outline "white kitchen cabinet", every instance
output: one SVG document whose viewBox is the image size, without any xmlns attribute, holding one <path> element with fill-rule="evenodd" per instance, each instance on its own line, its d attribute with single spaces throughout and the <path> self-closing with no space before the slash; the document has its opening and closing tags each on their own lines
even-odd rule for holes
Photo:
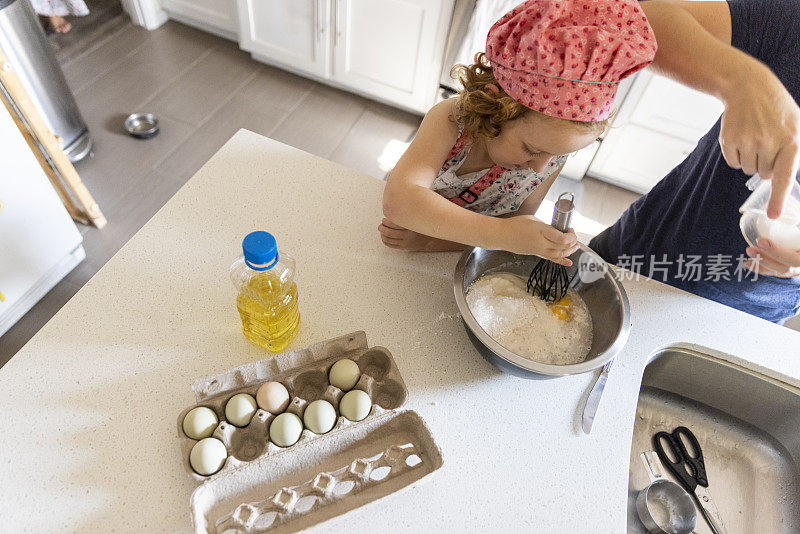
<svg viewBox="0 0 800 534">
<path fill-rule="evenodd" d="M 161 0 L 163 8 L 166 12 L 172 18 L 207 31 L 235 40 L 238 33 L 238 24 L 235 0 Z"/>
<path fill-rule="evenodd" d="M 328 79 L 330 71 L 330 0 L 271 0 L 267 2 L 260 0 L 238 0 L 238 6 L 241 48 L 252 53 L 255 58 L 279 65 L 290 70 Z"/>
<path fill-rule="evenodd" d="M 429 99 L 436 88 L 436 81 L 431 78 L 434 73 L 438 75 L 439 69 L 432 69 L 432 65 L 441 65 L 442 47 L 437 48 L 437 26 L 443 14 L 443 2 L 428 0 L 333 0 L 334 10 L 334 36 L 332 80 L 385 100 L 397 103 L 406 107 L 424 110 Z"/>
<path fill-rule="evenodd" d="M 255 58 L 313 78 L 317 80 L 417 112 L 425 112 L 434 103 L 442 61 L 444 47 L 453 0 L 283 0 L 265 2 L 258 0 L 238 0 L 240 46 Z"/>
<path fill-rule="evenodd" d="M 630 122 L 653 129 L 680 139 L 698 141 L 718 119 L 725 107 L 717 98 L 690 88 L 666 77 L 647 72 L 637 80 L 637 87 L 631 92 L 632 103 L 637 99 L 636 105 L 631 108 Z"/>
<path fill-rule="evenodd" d="M 693 150 L 699 140 L 716 122 L 724 108 L 721 102 L 715 98 L 682 85 L 674 81 L 646 70 L 639 73 L 618 112 L 611 127 L 604 138 L 588 170 L 589 175 L 641 193 L 646 193 Z"/>
<path fill-rule="evenodd" d="M 590 174 L 601 175 L 607 181 L 637 192 L 645 193 L 649 190 L 692 151 L 696 143 L 671 136 L 634 124 L 629 124 L 624 127 L 611 129 L 603 141 L 589 170 Z"/>
</svg>

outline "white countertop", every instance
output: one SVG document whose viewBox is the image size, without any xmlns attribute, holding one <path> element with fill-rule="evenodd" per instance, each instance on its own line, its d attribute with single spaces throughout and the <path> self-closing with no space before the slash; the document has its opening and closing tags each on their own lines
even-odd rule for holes
<svg viewBox="0 0 800 534">
<path fill-rule="evenodd" d="M 195 379 L 268 356 L 243 338 L 227 268 L 239 253 L 243 235 L 260 228 L 275 233 L 280 248 L 293 253 L 297 259 L 302 318 L 301 331 L 288 350 L 357 330 L 365 330 L 370 344 L 391 349 L 410 392 L 405 408 L 416 410 L 426 421 L 443 454 L 444 465 L 416 487 L 397 493 L 323 525 L 326 531 L 401 531 L 525 530 L 529 532 L 623 532 L 625 528 L 629 451 L 642 368 L 656 349 L 684 343 L 800 387 L 800 333 L 646 279 L 625 281 L 633 322 L 630 337 L 612 372 L 590 437 L 580 433 L 578 407 L 594 374 L 533 382 L 503 374 L 482 359 L 469 342 L 457 315 L 451 281 L 458 254 L 409 254 L 384 248 L 378 236 L 382 182 L 245 130 L 239 131 L 7 365 L 0 370 L 0 407 L 5 418 L 0 440 L 0 516 L 4 532 L 190 531 L 189 497 L 196 485 L 184 472 L 175 427 L 177 414 L 194 401 L 190 388 Z"/>
</svg>

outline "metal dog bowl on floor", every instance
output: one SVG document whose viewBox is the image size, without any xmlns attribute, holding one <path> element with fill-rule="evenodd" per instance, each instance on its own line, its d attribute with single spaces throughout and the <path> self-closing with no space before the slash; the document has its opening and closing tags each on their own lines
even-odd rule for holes
<svg viewBox="0 0 800 534">
<path fill-rule="evenodd" d="M 533 267 L 540 259 L 536 256 L 525 256 L 503 251 L 492 251 L 479 248 L 470 248 L 463 253 L 454 273 L 454 290 L 456 302 L 467 332 L 473 344 L 486 359 L 504 372 L 527 378 L 543 379 L 588 372 L 601 367 L 619 353 L 627 340 L 630 327 L 630 307 L 625 291 L 613 272 L 597 254 L 583 244 L 570 258 L 574 264 L 567 268 L 571 286 L 586 303 L 592 319 L 593 333 L 592 346 L 583 362 L 566 365 L 559 365 L 542 363 L 525 358 L 503 347 L 483 330 L 473 316 L 466 302 L 466 293 L 473 282 L 484 274 L 504 272 L 519 275 L 527 279 Z"/>
<path fill-rule="evenodd" d="M 148 139 L 156 135 L 159 131 L 159 126 L 158 121 L 154 114 L 148 113 L 135 113 L 128 116 L 124 122 L 124 129 L 132 136 L 141 139 Z"/>
</svg>

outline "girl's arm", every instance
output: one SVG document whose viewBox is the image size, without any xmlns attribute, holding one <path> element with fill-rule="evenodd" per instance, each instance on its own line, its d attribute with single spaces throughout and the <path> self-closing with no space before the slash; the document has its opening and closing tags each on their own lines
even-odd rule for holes
<svg viewBox="0 0 800 534">
<path fill-rule="evenodd" d="M 574 238 L 562 233 L 530 216 L 523 216 L 505 219 L 482 215 L 460 207 L 430 189 L 450 150 L 457 140 L 457 127 L 450 119 L 453 100 L 445 100 L 432 108 L 425 117 L 416 136 L 389 176 L 383 195 L 383 211 L 385 216 L 395 227 L 402 228 L 443 241 L 465 244 L 493 250 L 506 250 L 522 254 L 535 254 L 554 259 L 563 259 L 564 253 L 574 242 Z"/>
<path fill-rule="evenodd" d="M 512 218 L 522 216 L 534 216 L 555 181 L 563 168 L 566 162 L 565 162 L 543 182 L 525 199 L 516 212 L 503 215 L 503 217 L 507 217 Z M 575 243 L 564 252 L 564 256 L 568 256 L 581 247 L 576 238 Z M 564 235 L 575 235 L 574 229 L 570 228 Z"/>
<path fill-rule="evenodd" d="M 450 117 L 454 99 L 448 99 L 436 105 L 426 114 L 414 139 L 389 175 L 383 197 L 383 211 L 386 218 L 397 226 L 425 235 L 449 241 L 468 243 L 489 248 L 499 248 L 500 221 L 459 207 L 430 189 L 451 148 L 455 145 L 458 134 L 457 127 Z"/>
<path fill-rule="evenodd" d="M 468 246 L 460 243 L 444 240 L 424 235 L 401 227 L 384 218 L 378 228 L 382 241 L 387 247 L 402 250 L 421 252 L 443 252 L 462 251 Z"/>
<path fill-rule="evenodd" d="M 379 228 L 383 243 L 390 248 L 414 251 L 436 252 L 462 251 L 468 246 L 461 243 L 444 240 L 424 235 L 401 227 L 384 218 Z M 533 215 L 536 211 L 563 167 L 563 165 L 535 189 L 521 205 L 519 211 L 499 216 L 503 218 L 514 217 L 520 215 Z M 572 250 L 568 250 L 567 255 L 571 254 Z"/>
</svg>

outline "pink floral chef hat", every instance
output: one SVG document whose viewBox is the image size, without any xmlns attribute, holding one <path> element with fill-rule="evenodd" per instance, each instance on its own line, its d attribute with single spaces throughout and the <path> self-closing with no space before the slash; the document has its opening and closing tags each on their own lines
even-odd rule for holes
<svg viewBox="0 0 800 534">
<path fill-rule="evenodd" d="M 652 63 L 657 47 L 654 32 L 635 0 L 528 0 L 500 18 L 488 32 L 486 52 L 498 83 L 512 97 L 528 107 L 550 116 L 583 121 L 602 121 L 610 116 L 619 81 Z"/>
</svg>

